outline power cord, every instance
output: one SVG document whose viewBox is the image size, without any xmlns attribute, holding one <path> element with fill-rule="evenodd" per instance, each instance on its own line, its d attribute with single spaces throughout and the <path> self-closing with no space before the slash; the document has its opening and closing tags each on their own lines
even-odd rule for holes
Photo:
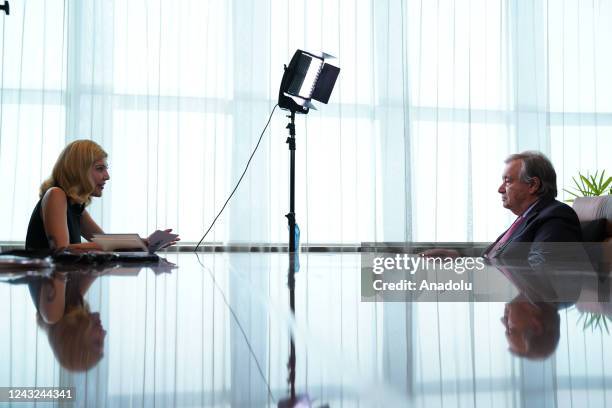
<svg viewBox="0 0 612 408">
<path fill-rule="evenodd" d="M 200 259 L 197 253 L 196 254 L 197 261 L 203 269 L 207 271 L 215 288 L 217 289 L 221 296 L 243 337 L 247 347 L 251 355 L 259 373 L 267 388 L 268 394 L 275 406 L 277 403 L 271 390 L 269 382 L 267 380 L 261 365 L 254 351 L 246 333 L 236 313 L 228 300 L 222 287 L 217 282 L 213 272 L 210 268 L 206 267 Z"/>
<path fill-rule="evenodd" d="M 248 169 L 248 168 L 253 157 L 259 146 L 265 132 L 268 127 L 274 112 L 278 105 L 277 103 L 273 108 L 270 114 L 267 122 L 264 128 L 261 133 L 258 141 L 246 164 L 245 168 L 240 177 L 234 188 L 227 199 L 219 212 L 216 216 L 211 224 L 193 251 L 196 252 L 203 241 L 208 234 L 234 194 L 241 182 Z"/>
</svg>

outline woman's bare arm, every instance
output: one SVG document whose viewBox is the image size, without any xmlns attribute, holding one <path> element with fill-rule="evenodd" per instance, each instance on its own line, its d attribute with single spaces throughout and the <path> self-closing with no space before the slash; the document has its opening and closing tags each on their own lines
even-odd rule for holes
<svg viewBox="0 0 612 408">
<path fill-rule="evenodd" d="M 53 324 L 60 320 L 63 317 L 65 309 L 65 294 L 66 282 L 65 277 L 58 277 L 53 278 L 50 282 L 45 282 L 42 284 L 38 301 L 38 310 L 43 320 L 48 324 Z"/>
<path fill-rule="evenodd" d="M 97 276 L 91 275 L 85 275 L 87 276 L 82 276 L 80 277 L 79 286 L 79 292 L 81 296 L 85 296 L 86 293 L 95 280 L 96 280 Z"/>
<path fill-rule="evenodd" d="M 102 234 L 105 232 L 101 228 L 93 219 L 86 209 L 84 210 L 81 216 L 81 233 L 83 237 L 90 241 L 94 234 Z"/>
<path fill-rule="evenodd" d="M 86 243 L 70 244 L 69 239 L 69 234 L 67 222 L 67 202 L 66 195 L 61 188 L 53 187 L 46 192 L 42 200 L 41 211 L 45 232 L 51 248 L 59 248 L 64 247 L 76 249 L 102 249 L 97 243 Z"/>
</svg>

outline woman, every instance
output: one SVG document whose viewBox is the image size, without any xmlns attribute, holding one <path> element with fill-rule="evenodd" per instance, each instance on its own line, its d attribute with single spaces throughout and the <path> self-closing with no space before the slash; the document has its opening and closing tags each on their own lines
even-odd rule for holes
<svg viewBox="0 0 612 408">
<path fill-rule="evenodd" d="M 80 271 L 69 273 L 56 271 L 50 278 L 29 277 L 28 286 L 37 311 L 37 323 L 46 333 L 52 350 L 60 364 L 65 368 L 71 371 L 85 371 L 96 365 L 104 355 L 104 341 L 107 333 L 102 326 L 99 313 L 91 312 L 84 295 L 97 277 L 85 271 Z"/>
<path fill-rule="evenodd" d="M 90 140 L 77 140 L 67 145 L 58 158 L 54 166 L 51 177 L 42 183 L 40 190 L 40 199 L 33 212 L 29 223 L 26 240 L 26 249 L 51 249 L 65 247 L 75 249 L 102 249 L 99 245 L 93 242 L 81 243 L 81 235 L 89 241 L 94 234 L 104 232 L 91 217 L 85 208 L 90 204 L 92 197 L 101 197 L 106 182 L 110 179 L 108 171 L 107 154 L 98 144 Z"/>
<path fill-rule="evenodd" d="M 70 371 L 85 371 L 95 366 L 104 357 L 104 347 L 106 332 L 103 326 L 98 312 L 92 312 L 88 303 L 85 299 L 85 295 L 99 274 L 105 274 L 107 270 L 72 267 L 58 267 L 51 275 L 27 275 L 19 278 L 6 281 L 14 285 L 27 284 L 36 310 L 36 320 L 39 327 L 46 333 L 49 343 L 54 354 L 61 366 Z M 23 272 L 23 270 L 13 270 L 12 272 Z"/>
</svg>

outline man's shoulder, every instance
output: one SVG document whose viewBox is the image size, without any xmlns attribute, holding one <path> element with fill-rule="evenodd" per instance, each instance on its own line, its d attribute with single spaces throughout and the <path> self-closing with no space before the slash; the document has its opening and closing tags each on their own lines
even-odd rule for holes
<svg viewBox="0 0 612 408">
<path fill-rule="evenodd" d="M 539 209 L 539 216 L 548 216 L 570 218 L 573 220 L 578 221 L 577 213 L 570 206 L 555 199 L 551 199 L 543 203 Z"/>
<path fill-rule="evenodd" d="M 582 241 L 582 237 L 579 220 L 575 211 L 568 205 L 553 199 L 546 203 L 540 209 L 532 224 L 534 233 L 533 241 L 549 241 L 553 242 Z"/>
</svg>

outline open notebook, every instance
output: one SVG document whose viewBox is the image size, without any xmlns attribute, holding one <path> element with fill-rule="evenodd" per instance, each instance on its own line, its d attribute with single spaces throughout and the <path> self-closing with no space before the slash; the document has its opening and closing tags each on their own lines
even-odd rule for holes
<svg viewBox="0 0 612 408">
<path fill-rule="evenodd" d="M 176 239 L 179 235 L 170 233 L 165 231 L 158 230 L 153 233 L 145 240 L 137 234 L 93 234 L 92 241 L 100 245 L 104 251 L 120 251 L 147 252 L 151 254 L 164 247 Z"/>
</svg>

